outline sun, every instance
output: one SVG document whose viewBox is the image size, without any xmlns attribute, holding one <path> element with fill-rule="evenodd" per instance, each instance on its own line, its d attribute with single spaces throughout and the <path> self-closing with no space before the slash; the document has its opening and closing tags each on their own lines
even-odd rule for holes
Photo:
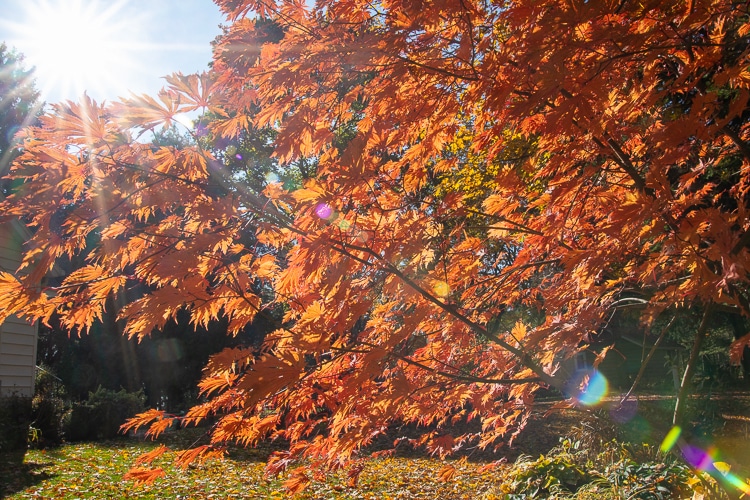
<svg viewBox="0 0 750 500">
<path fill-rule="evenodd" d="M 128 73 L 132 73 L 137 65 L 136 48 L 139 44 L 138 21 L 122 12 L 127 0 L 100 2 L 96 0 L 30 0 L 24 5 L 25 19 L 14 26 L 26 56 L 26 61 L 35 68 L 35 77 L 43 96 L 56 95 L 79 96 L 86 92 L 101 99 L 105 97 L 114 98 L 127 92 Z"/>
</svg>

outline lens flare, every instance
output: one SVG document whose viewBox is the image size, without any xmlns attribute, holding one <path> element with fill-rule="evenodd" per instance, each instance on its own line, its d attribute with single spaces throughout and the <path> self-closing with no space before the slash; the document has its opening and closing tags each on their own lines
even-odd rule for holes
<svg viewBox="0 0 750 500">
<path fill-rule="evenodd" d="M 709 474 L 721 482 L 726 483 L 742 492 L 745 495 L 750 494 L 750 484 L 745 480 L 730 472 L 731 467 L 728 463 L 716 460 L 720 453 L 716 447 L 710 447 L 705 451 L 699 448 L 689 445 L 685 445 L 682 449 L 683 456 L 689 464 L 696 468 Z"/>
<path fill-rule="evenodd" d="M 716 458 L 717 452 L 714 448 L 707 451 L 692 445 L 686 445 L 681 448 L 683 456 L 688 463 L 697 469 L 708 472 L 713 472 L 714 468 L 713 464 Z"/>
<path fill-rule="evenodd" d="M 173 362 L 181 359 L 184 355 L 183 347 L 181 341 L 173 338 L 174 339 L 165 339 L 158 342 L 156 348 L 156 354 L 160 361 L 165 362 Z"/>
<path fill-rule="evenodd" d="M 346 231 L 350 229 L 351 227 L 351 223 L 345 219 L 343 219 L 338 223 L 338 227 L 343 231 Z"/>
<path fill-rule="evenodd" d="M 627 441 L 634 442 L 647 442 L 652 439 L 654 431 L 651 425 L 647 419 L 640 415 L 636 415 L 632 420 L 624 424 L 622 424 L 623 426 L 622 432 Z"/>
<path fill-rule="evenodd" d="M 363 244 L 367 243 L 370 239 L 370 235 L 365 231 L 360 230 L 356 230 L 353 234 L 354 237 L 357 242 Z"/>
<path fill-rule="evenodd" d="M 660 446 L 660 450 L 665 453 L 669 452 L 673 448 L 677 442 L 682 432 L 681 427 L 677 426 L 672 427 L 663 440 Z"/>
<path fill-rule="evenodd" d="M 265 179 L 267 183 L 276 183 L 280 182 L 278 175 L 272 172 L 270 172 L 265 175 Z"/>
<path fill-rule="evenodd" d="M 587 406 L 593 406 L 600 403 L 607 394 L 608 392 L 608 380 L 598 371 L 589 372 L 589 380 L 584 390 L 579 394 L 577 398 L 580 403 Z"/>
<path fill-rule="evenodd" d="M 197 123 L 195 126 L 195 132 L 196 137 L 203 137 L 207 136 L 209 132 L 207 127 L 205 124 L 201 123 Z"/>
<path fill-rule="evenodd" d="M 734 474 L 730 473 L 725 473 L 725 480 L 732 486 L 736 488 L 746 495 L 750 495 L 750 484 L 740 478 Z"/>
<path fill-rule="evenodd" d="M 6 134 L 6 141 L 10 144 L 16 144 L 18 141 L 15 136 L 19 132 L 20 128 L 19 126 L 10 126 Z"/>
<path fill-rule="evenodd" d="M 628 399 L 610 409 L 609 413 L 613 420 L 618 423 L 623 424 L 632 420 L 636 415 L 638 411 L 638 401 L 636 400 Z"/>
<path fill-rule="evenodd" d="M 434 284 L 433 289 L 434 293 L 439 297 L 443 298 L 447 297 L 450 293 L 450 287 L 446 282 L 442 281 L 438 281 Z"/>
<path fill-rule="evenodd" d="M 330 219 L 333 214 L 333 210 L 328 204 L 324 203 L 319 203 L 315 208 L 315 213 L 319 218 L 324 219 Z"/>
</svg>

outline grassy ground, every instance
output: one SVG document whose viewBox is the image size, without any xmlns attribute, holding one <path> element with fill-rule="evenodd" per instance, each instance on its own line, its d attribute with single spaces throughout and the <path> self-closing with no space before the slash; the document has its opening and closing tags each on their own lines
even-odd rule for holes
<svg viewBox="0 0 750 500">
<path fill-rule="evenodd" d="M 150 485 L 137 486 L 121 479 L 138 455 L 152 448 L 153 443 L 135 439 L 125 438 L 106 442 L 70 444 L 51 450 L 28 450 L 23 465 L 12 464 L 12 457 L 0 455 L 0 496 L 14 499 L 35 498 L 287 498 L 282 486 L 285 476 L 266 480 L 263 476 L 263 467 L 266 454 L 261 450 L 238 451 L 225 460 L 209 462 L 184 469 L 167 469 L 167 476 Z M 417 498 L 473 499 L 485 497 L 499 487 L 499 477 L 492 472 L 479 473 L 480 464 L 454 462 L 458 471 L 451 481 L 440 481 L 438 475 L 447 462 L 429 458 L 399 457 L 370 460 L 361 475 L 358 489 L 346 488 L 347 474 L 331 474 L 322 482 L 313 482 L 300 498 L 378 499 Z M 190 431 L 178 431 L 167 437 L 168 444 L 175 449 L 187 447 L 196 435 Z"/>
<path fill-rule="evenodd" d="M 106 442 L 69 444 L 55 449 L 27 451 L 22 464 L 18 456 L 0 455 L 0 498 L 230 498 L 287 498 L 282 485 L 286 477 L 264 479 L 263 468 L 270 449 L 234 450 L 226 460 L 191 466 L 184 470 L 165 467 L 167 476 L 150 485 L 134 486 L 131 482 L 122 480 L 122 476 L 133 464 L 136 457 L 156 446 L 153 442 L 132 438 L 122 438 Z M 418 455 L 369 460 L 360 476 L 358 488 L 348 488 L 346 473 L 332 474 L 313 482 L 299 498 L 384 499 L 449 499 L 502 498 L 503 482 L 508 483 L 509 465 L 482 471 L 482 466 L 500 456 L 472 454 L 467 461 L 445 461 Z M 510 465 L 520 453 L 536 457 L 558 444 L 561 436 L 577 436 L 582 439 L 610 439 L 615 434 L 635 442 L 658 441 L 664 430 L 657 423 L 663 419 L 658 406 L 670 407 L 671 401 L 640 404 L 637 417 L 625 424 L 609 429 L 604 428 L 605 420 L 592 419 L 579 411 L 571 411 L 535 421 L 522 435 L 513 449 L 503 452 Z M 696 415 L 713 419 L 714 426 L 694 438 L 703 448 L 719 450 L 723 455 L 715 458 L 728 461 L 743 478 L 750 473 L 750 421 L 743 416 L 750 415 L 750 401 L 732 398 L 730 407 L 712 405 L 709 401 L 695 403 L 696 411 L 712 411 L 715 415 Z M 182 430 L 165 434 L 166 444 L 176 450 L 190 447 L 200 430 Z M 588 495 L 575 498 L 619 498 L 615 491 L 589 489 Z M 449 482 L 439 478 L 447 463 L 457 468 Z M 744 418 L 729 420 L 723 417 L 737 414 Z"/>
</svg>

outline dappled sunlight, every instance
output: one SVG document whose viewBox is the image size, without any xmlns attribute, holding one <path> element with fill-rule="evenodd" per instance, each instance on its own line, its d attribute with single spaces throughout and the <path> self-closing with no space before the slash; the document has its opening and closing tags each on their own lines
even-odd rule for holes
<svg viewBox="0 0 750 500">
<path fill-rule="evenodd" d="M 750 305 L 739 299 L 747 292 L 748 278 L 740 275 L 750 254 L 750 219 L 742 212 L 750 187 L 750 76 L 741 61 L 750 48 L 750 25 L 743 14 L 720 15 L 684 8 L 677 29 L 660 20 L 646 20 L 640 8 L 625 2 L 616 16 L 597 2 L 539 3 L 540 18 L 513 1 L 501 9 L 491 3 L 472 3 L 472 9 L 445 1 L 439 12 L 406 3 L 384 6 L 283 2 L 283 11 L 255 12 L 265 18 L 237 20 L 215 44 L 212 71 L 166 76 L 167 88 L 155 95 L 132 95 L 106 105 L 87 97 L 53 107 L 32 132 L 11 176 L 26 186 L 0 203 L 0 208 L 30 224 L 25 264 L 42 261 L 35 277 L 0 273 L 0 318 L 4 308 L 31 321 L 59 315 L 61 324 L 73 332 L 88 332 L 112 313 L 124 335 L 142 341 L 183 316 L 192 329 L 215 326 L 238 339 L 208 357 L 196 397 L 184 414 L 162 408 L 139 413 L 125 427 L 147 427 L 154 437 L 178 423 L 204 425 L 210 419 L 210 440 L 180 454 L 148 452 L 129 476 L 139 482 L 162 481 L 164 463 L 199 467 L 234 444 L 284 443 L 268 460 L 266 475 L 286 474 L 292 493 L 341 471 L 349 476 L 335 487 L 365 487 L 367 450 L 382 438 L 387 442 L 377 459 L 410 446 L 441 459 L 438 475 L 448 483 L 464 464 L 447 462 L 452 454 L 488 452 L 502 459 L 541 408 L 570 411 L 579 419 L 554 434 L 552 457 L 522 460 L 515 490 L 556 494 L 555 488 L 638 487 L 629 479 L 640 472 L 650 491 L 678 491 L 696 476 L 746 491 L 745 470 L 722 456 L 737 451 L 719 439 L 716 411 L 692 408 L 698 380 L 733 377 L 727 366 L 740 361 L 750 336 L 716 315 L 726 309 L 741 319 L 750 317 Z M 106 86 L 111 71 L 105 65 L 90 74 L 88 60 L 105 60 L 123 50 L 118 65 L 126 66 L 130 46 L 119 41 L 119 1 L 109 6 L 94 2 L 41 0 L 30 5 L 62 9 L 49 27 L 40 23 L 28 31 L 37 34 L 84 21 L 81 37 L 55 34 L 73 44 L 57 53 L 53 74 L 70 86 Z M 644 386 L 679 390 L 673 416 L 659 407 L 650 414 Z M 165 364 L 192 357 L 177 343 L 156 344 L 150 358 Z M 58 260 L 73 269 L 60 284 L 38 293 L 40 279 Z M 697 366 L 720 339 L 725 375 Z M 717 51 L 682 67 L 665 66 L 664 58 Z M 620 345 L 631 322 L 644 338 L 628 350 Z M 671 7 L 654 4 L 648 17 L 674 19 Z M 252 3 L 217 0 L 227 14 Z M 651 50 L 612 55 L 612 44 Z M 735 100 L 715 90 L 725 84 L 745 97 Z M 700 22 L 708 25 L 694 40 L 682 37 Z M 694 82 L 705 80 L 707 96 L 692 96 Z M 646 367 L 663 339 L 664 358 Z M 570 484 L 554 471 L 572 471 L 576 479 Z M 401 6 L 403 19 L 388 18 Z"/>
</svg>

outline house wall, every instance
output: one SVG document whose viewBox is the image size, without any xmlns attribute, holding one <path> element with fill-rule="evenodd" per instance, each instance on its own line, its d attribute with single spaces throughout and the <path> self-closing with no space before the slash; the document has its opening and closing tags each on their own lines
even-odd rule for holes
<svg viewBox="0 0 750 500">
<path fill-rule="evenodd" d="M 613 347 L 599 366 L 599 370 L 604 374 L 613 386 L 626 390 L 630 387 L 641 367 L 642 361 L 648 353 L 651 347 L 648 343 L 644 349 L 641 337 L 639 345 L 628 338 L 618 338 Z M 648 387 L 674 388 L 675 384 L 675 371 L 673 358 L 679 356 L 679 349 L 673 346 L 657 349 L 645 370 L 640 383 L 641 388 Z"/>
<path fill-rule="evenodd" d="M 610 349 L 596 369 L 607 379 L 611 389 L 621 391 L 629 390 L 641 367 L 642 361 L 651 349 L 654 338 L 645 339 L 645 348 L 643 337 L 633 333 L 632 328 L 626 331 L 612 331 L 606 342 L 600 343 L 576 354 L 563 362 L 563 370 L 571 375 L 577 372 L 590 370 L 593 366 L 597 353 L 606 346 Z M 675 361 L 680 364 L 679 360 L 686 354 L 681 347 L 671 342 L 667 341 L 656 349 L 642 376 L 639 388 L 661 389 L 678 388 L 680 380 Z"/>
<path fill-rule="evenodd" d="M 12 316 L 0 325 L 0 396 L 20 395 L 25 396 L 33 396 L 36 359 L 37 324 L 30 324 L 16 317 Z M 25 237 L 23 227 L 14 223 L 0 224 L 0 271 L 15 272 L 21 258 L 21 248 Z"/>
</svg>

